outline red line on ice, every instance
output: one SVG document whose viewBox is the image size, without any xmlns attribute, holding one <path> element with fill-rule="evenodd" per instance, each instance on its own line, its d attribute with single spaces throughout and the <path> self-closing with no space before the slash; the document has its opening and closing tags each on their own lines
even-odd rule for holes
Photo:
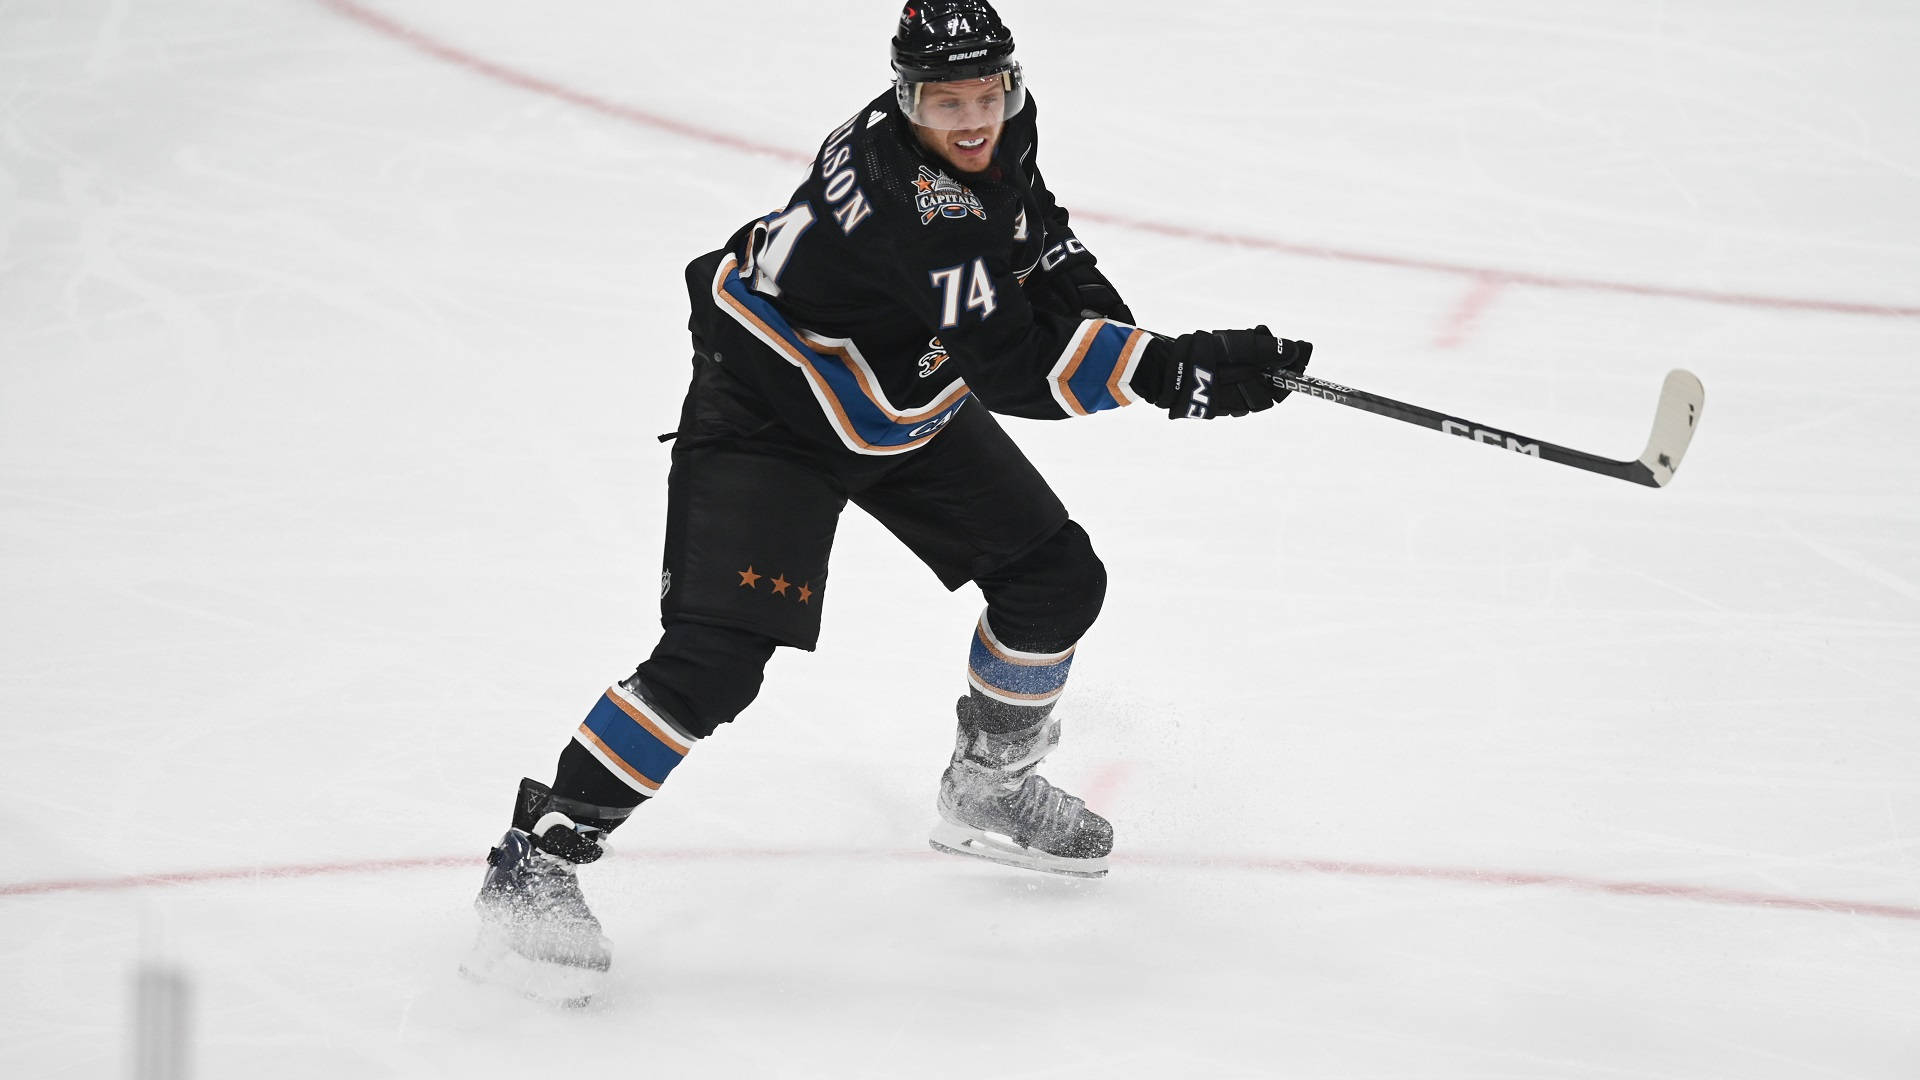
<svg viewBox="0 0 1920 1080">
<path fill-rule="evenodd" d="M 345 17 L 446 62 L 494 80 L 544 96 L 551 97 L 612 118 L 740 152 L 774 157 L 785 161 L 801 163 L 811 161 L 811 154 L 728 135 L 610 100 L 518 70 L 461 49 L 352 0 L 316 0 L 322 5 Z"/>
<path fill-rule="evenodd" d="M 1476 279 L 1444 323 L 1434 343 L 1437 348 L 1448 349 L 1457 347 L 1465 341 L 1476 322 L 1506 285 L 1506 279 L 1486 274 Z"/>
<path fill-rule="evenodd" d="M 1115 864 L 1203 871 L 1257 872 L 1432 881 L 1503 888 L 1544 887 L 1612 895 L 1674 899 L 1713 904 L 1854 915 L 1920 921 L 1920 907 L 1884 903 L 1775 894 L 1676 883 L 1617 881 L 1561 874 L 1258 856 L 1178 856 L 1145 854 L 1114 858 Z M 481 869 L 485 861 L 477 856 L 443 856 L 228 868 L 0 884 L 0 898 L 79 893 L 90 894 L 234 882 L 265 883 L 316 877 L 391 873 L 438 869 Z M 692 849 L 613 853 L 612 858 L 675 861 L 745 861 L 805 859 L 937 859 L 935 852 L 912 850 L 819 848 L 815 849 Z"/>
<path fill-rule="evenodd" d="M 1679 883 L 1618 881 L 1559 874 L 1303 859 L 1233 858 L 1215 861 L 1204 857 L 1165 858 L 1148 855 L 1122 861 L 1142 864 L 1194 868 L 1220 866 L 1235 869 L 1402 879 L 1418 879 L 1504 887 L 1543 886 L 1615 895 L 1681 899 L 1704 903 L 1860 915 L 1920 921 L 1920 907 L 1894 904 L 1775 894 Z"/>
<path fill-rule="evenodd" d="M 1168 223 L 1092 210 L 1075 210 L 1076 218 L 1189 241 L 1319 259 L 1457 275 L 1549 289 L 1593 291 L 1767 309 L 1920 319 L 1920 307 L 1723 291 L 1504 270 L 1431 259 L 1362 252 Z M 809 153 L 734 136 L 593 95 L 476 55 L 352 0 L 314 0 L 335 13 L 443 61 L 485 77 L 626 122 L 727 149 L 799 163 L 813 160 Z"/>
<path fill-rule="evenodd" d="M 1091 806 L 1107 806 L 1112 804 L 1118 791 L 1132 773 L 1132 765 L 1123 761 L 1112 761 L 1103 766 L 1088 784 L 1081 797 Z"/>
<path fill-rule="evenodd" d="M 79 892 L 86 893 L 138 890 L 170 886 L 198 885 L 224 881 L 262 881 L 362 873 L 376 873 L 423 869 L 481 865 L 482 861 L 471 857 L 431 857 L 270 866 L 140 874 L 101 878 L 84 878 L 15 883 L 0 886 L 0 897 Z"/>
</svg>

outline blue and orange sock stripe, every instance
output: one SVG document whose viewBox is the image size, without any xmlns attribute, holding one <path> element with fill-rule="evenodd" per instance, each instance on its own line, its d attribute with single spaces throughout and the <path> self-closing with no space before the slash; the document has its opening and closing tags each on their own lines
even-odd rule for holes
<svg viewBox="0 0 1920 1080">
<path fill-rule="evenodd" d="M 994 635 L 984 612 L 978 623 L 970 651 L 968 678 L 971 686 L 989 697 L 1008 704 L 1030 706 L 1051 705 L 1062 693 L 1072 663 L 1074 647 L 1058 653 L 1034 653 L 1009 648 Z"/>
<path fill-rule="evenodd" d="M 608 689 L 573 735 L 576 741 L 622 782 L 644 797 L 654 797 L 671 772 L 699 740 L 677 729 L 658 709 L 618 684 Z"/>
</svg>

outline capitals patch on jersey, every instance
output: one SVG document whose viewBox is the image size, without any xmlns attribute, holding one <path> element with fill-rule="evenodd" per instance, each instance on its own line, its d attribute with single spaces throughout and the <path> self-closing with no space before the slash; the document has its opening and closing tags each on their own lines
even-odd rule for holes
<svg viewBox="0 0 1920 1080">
<path fill-rule="evenodd" d="M 970 189 L 927 165 L 920 165 L 914 185 L 917 190 L 916 201 L 923 225 L 929 224 L 937 217 L 960 219 L 970 214 L 982 220 L 987 216 L 982 202 Z"/>
</svg>

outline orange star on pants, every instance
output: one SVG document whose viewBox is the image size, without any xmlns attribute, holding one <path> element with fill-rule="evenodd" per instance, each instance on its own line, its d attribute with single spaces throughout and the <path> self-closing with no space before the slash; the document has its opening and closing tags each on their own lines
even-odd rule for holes
<svg viewBox="0 0 1920 1080">
<path fill-rule="evenodd" d="M 786 581 L 783 575 L 770 580 L 776 595 L 785 595 L 791 583 Z"/>
<path fill-rule="evenodd" d="M 799 601 L 803 604 L 809 603 L 810 599 L 813 594 L 813 590 L 807 585 L 802 585 L 799 590 Z"/>
<path fill-rule="evenodd" d="M 756 573 L 751 565 L 746 570 L 737 572 L 741 579 L 740 583 L 742 587 L 757 588 L 756 582 L 763 576 Z"/>
</svg>

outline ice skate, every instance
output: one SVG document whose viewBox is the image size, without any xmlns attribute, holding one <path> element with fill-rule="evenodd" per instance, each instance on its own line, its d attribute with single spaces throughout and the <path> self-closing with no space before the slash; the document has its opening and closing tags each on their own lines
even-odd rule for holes
<svg viewBox="0 0 1920 1080">
<path fill-rule="evenodd" d="M 589 830 L 582 831 L 563 815 L 545 809 L 547 789 L 529 780 L 523 783 L 515 825 L 489 853 L 489 867 L 475 904 L 482 925 L 475 946 L 460 968 L 462 974 L 477 981 L 498 984 L 535 999 L 562 1006 L 584 1006 L 605 987 L 611 962 L 611 944 L 586 902 L 575 875 L 575 864 L 599 858 L 600 848 Z"/>
<path fill-rule="evenodd" d="M 1106 858 L 1112 847 L 1112 825 L 1085 807 L 1084 801 L 1066 793 L 1036 774 L 1036 767 L 1059 742 L 1059 722 L 1050 718 L 1025 730 L 999 734 L 978 730 L 967 723 L 975 698 L 962 698 L 959 708 L 961 721 L 955 752 L 940 782 L 937 807 L 941 819 L 929 841 L 936 851 L 981 858 L 1011 866 L 1077 877 L 1101 877 L 1107 873 Z"/>
</svg>

